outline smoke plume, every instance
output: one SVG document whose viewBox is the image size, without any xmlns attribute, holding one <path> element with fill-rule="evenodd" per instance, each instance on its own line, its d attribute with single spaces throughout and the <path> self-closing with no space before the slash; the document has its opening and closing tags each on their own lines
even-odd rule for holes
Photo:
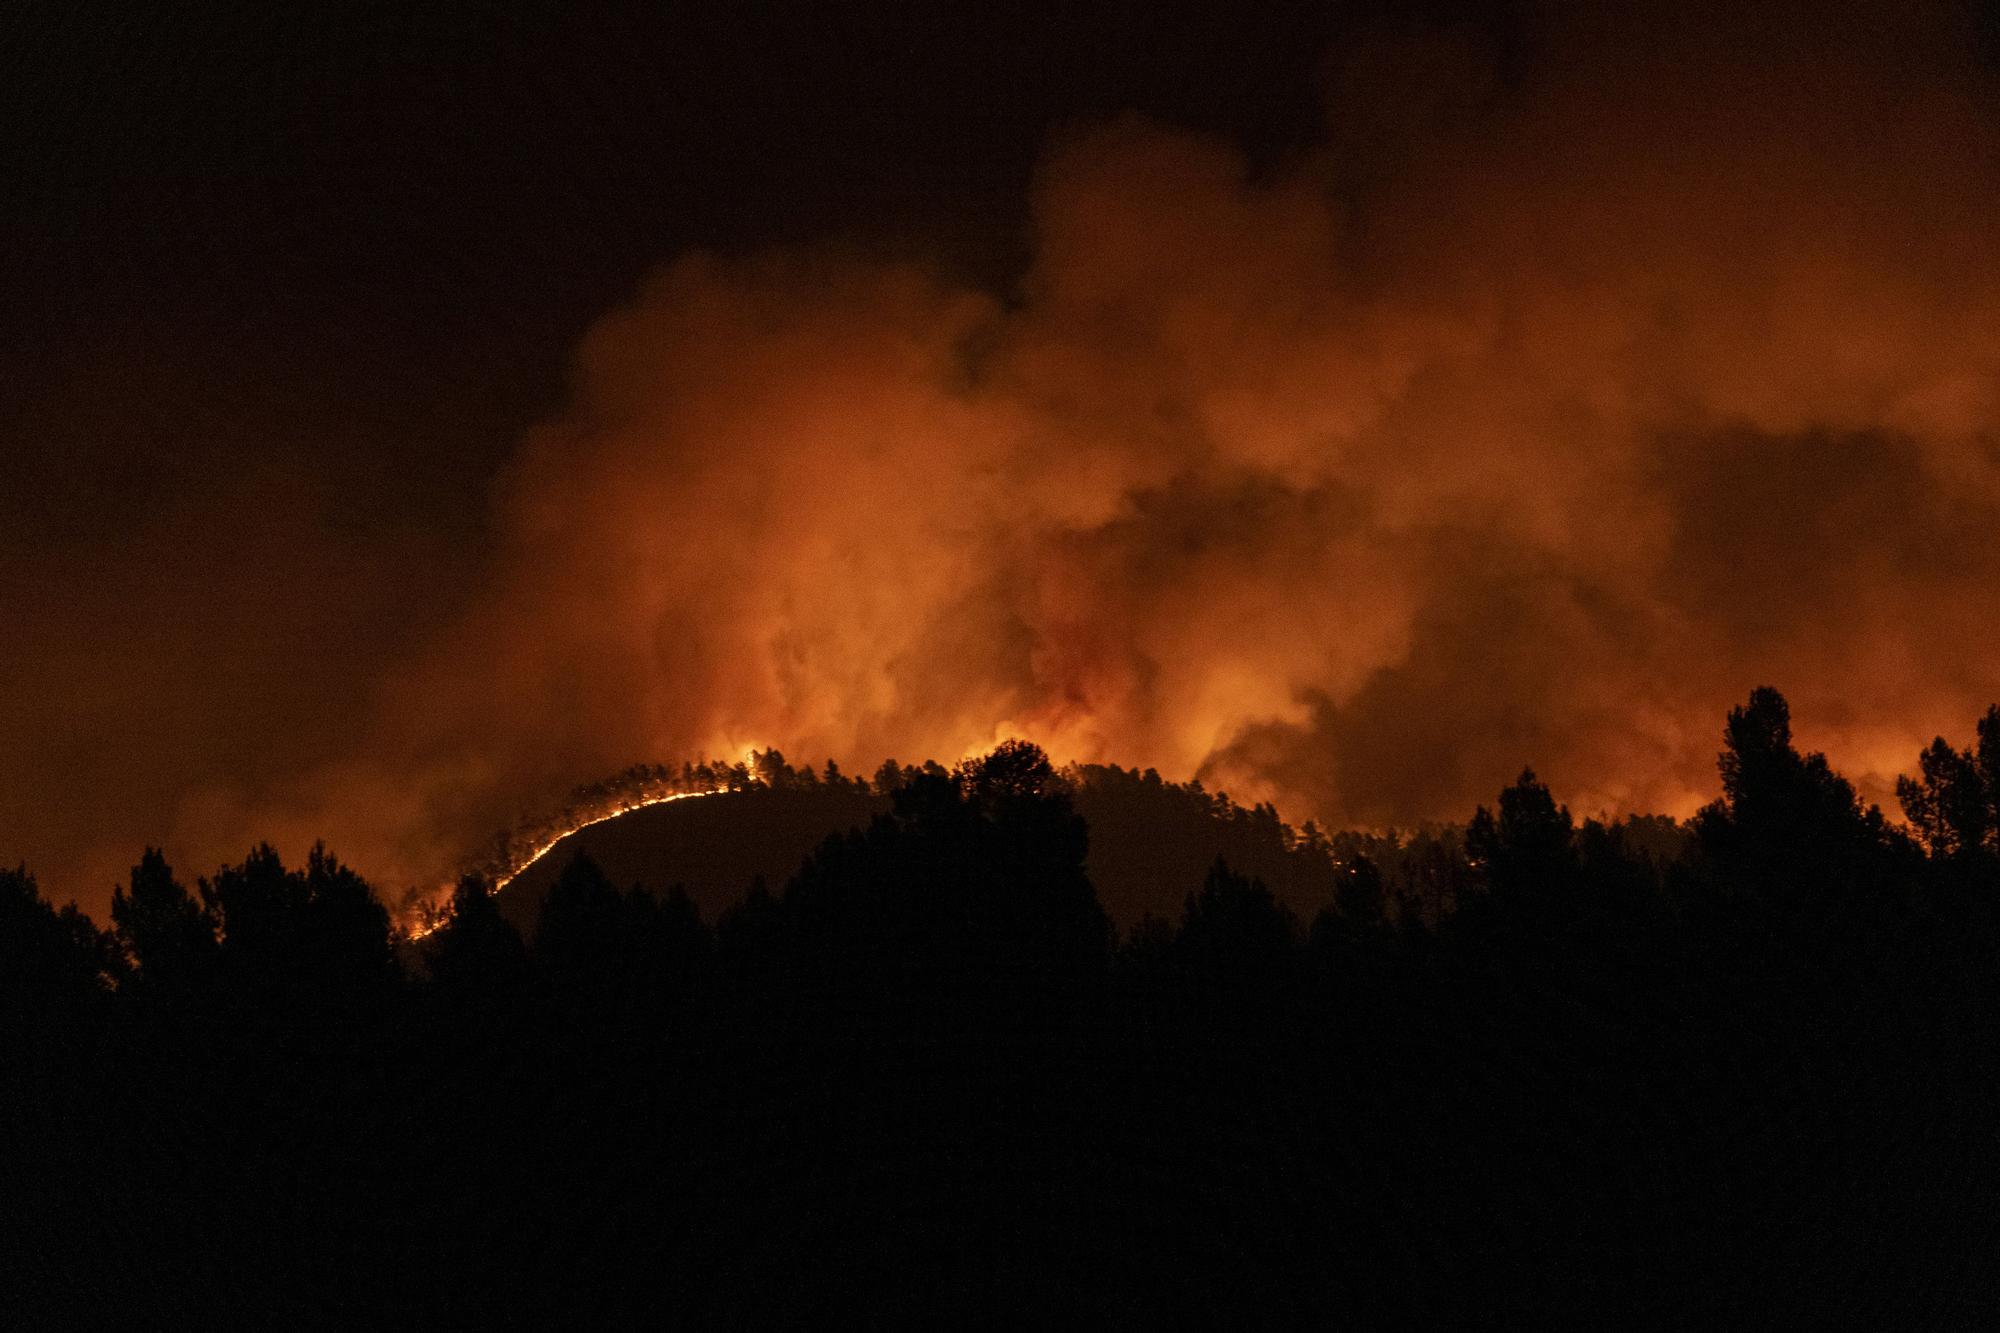
<svg viewBox="0 0 2000 1333">
<path fill-rule="evenodd" d="M 826 248 L 672 259 L 577 352 L 570 407 L 526 438 L 494 492 L 501 542 L 484 589 L 380 689 L 346 756 L 256 791 L 213 786 L 184 803 L 175 839 L 213 857 L 254 836 L 320 836 L 382 879 L 433 882 L 479 836 L 568 785 L 636 761 L 772 747 L 865 770 L 884 757 L 949 759 L 1019 734 L 1065 758 L 1153 766 L 1336 825 L 1461 816 L 1529 762 L 1578 809 L 1687 811 L 1710 794 L 1722 711 L 1766 680 L 1789 693 L 1804 736 L 1876 792 L 1934 731 L 1960 732 L 2000 688 L 1991 628 L 2000 597 L 2000 289 L 1995 104 L 1969 28 L 1950 14 L 1856 7 L 1797 20 L 1754 6 L 1677 6 L 1671 27 L 1590 5 L 1546 7 L 1504 46 L 1469 28 L 1397 33 L 1329 55 L 1326 134 L 1314 152 L 1254 166 L 1231 145 L 1131 117 L 1076 128 L 1050 147 L 1032 194 L 1032 262 L 1016 291 L 970 291 L 929 270 Z"/>
</svg>

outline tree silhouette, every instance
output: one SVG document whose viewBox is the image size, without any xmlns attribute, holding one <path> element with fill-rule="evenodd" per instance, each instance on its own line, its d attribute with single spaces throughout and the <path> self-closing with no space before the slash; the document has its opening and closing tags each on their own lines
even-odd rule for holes
<svg viewBox="0 0 2000 1333">
<path fill-rule="evenodd" d="M 388 915 L 365 880 L 326 851 L 323 845 L 316 845 L 309 853 L 305 874 L 305 930 L 313 942 L 312 955 L 321 961 L 322 983 L 331 988 L 356 992 L 388 983 L 398 975 L 391 946 Z"/>
<path fill-rule="evenodd" d="M 137 984 L 158 994 L 181 994 L 207 976 L 215 961 L 217 942 L 209 916 L 174 875 L 160 850 L 148 848 L 131 872 L 127 886 L 115 888 L 110 911 L 118 944 L 136 972 Z"/>
<path fill-rule="evenodd" d="M 828 840 L 787 887 L 785 905 L 799 945 L 811 951 L 824 982 L 841 988 L 904 987 L 910 995 L 952 992 L 958 1005 L 1011 1007 L 1024 1016 L 1075 1001 L 1107 964 L 1111 930 L 1086 873 L 1087 831 L 1041 750 L 1015 741 L 951 774 L 928 770 L 906 775 L 889 814 L 876 819 L 866 832 Z"/>
<path fill-rule="evenodd" d="M 1381 872 L 1373 860 L 1363 854 L 1355 857 L 1344 866 L 1336 898 L 1336 906 L 1341 919 L 1359 929 L 1367 930 L 1378 927 L 1385 922 L 1386 896 Z"/>
<path fill-rule="evenodd" d="M 624 945 L 627 968 L 647 986 L 644 1001 L 655 1008 L 683 1002 L 704 982 L 713 957 L 715 939 L 682 886 L 674 884 L 665 895 L 657 895 L 640 887 L 625 896 L 627 938 Z"/>
<path fill-rule="evenodd" d="M 277 851 L 268 844 L 259 844 L 239 865 L 222 867 L 213 879 L 200 880 L 198 886 L 203 906 L 216 923 L 225 955 L 239 968 L 246 961 L 262 962 L 295 954 L 300 950 L 307 890 L 303 878 L 287 872 Z"/>
<path fill-rule="evenodd" d="M 1199 975 L 1242 983 L 1270 977 L 1298 941 L 1298 923 L 1290 912 L 1277 903 L 1262 881 L 1232 873 L 1226 862 L 1218 858 L 1198 891 L 1187 896 L 1176 946 L 1183 963 Z"/>
<path fill-rule="evenodd" d="M 959 781 L 969 799 L 991 815 L 999 815 L 1016 806 L 1048 801 L 1058 794 L 1058 780 L 1052 763 L 1040 748 L 1024 740 L 1012 739 L 1002 743 L 986 755 L 963 763 L 958 771 Z"/>
<path fill-rule="evenodd" d="M 226 866 L 197 886 L 207 915 L 218 925 L 218 967 L 245 1012 L 268 1024 L 295 1010 L 330 1019 L 345 1005 L 376 1001 L 399 976 L 392 947 L 387 913 L 360 877 L 317 844 L 303 869 L 288 871 L 275 849 L 262 843 L 236 866 Z"/>
<path fill-rule="evenodd" d="M 1822 753 L 1801 754 L 1793 747 L 1788 703 L 1776 689 L 1759 686 L 1744 707 L 1731 709 L 1725 730 L 1725 748 L 1717 760 L 1724 796 L 1697 814 L 1695 829 L 1710 868 L 1725 888 L 1753 893 L 1772 905 L 1794 910 L 1805 907 L 1814 897 L 1844 893 L 1881 876 L 1887 833 L 1879 811 L 1863 811 L 1852 785 L 1831 769 Z"/>
<path fill-rule="evenodd" d="M 715 928 L 719 953 L 729 959 L 773 956 L 781 952 L 784 929 L 782 909 L 761 876 L 756 876 L 741 900 L 722 915 Z"/>
<path fill-rule="evenodd" d="M 1568 888 L 1575 871 L 1574 827 L 1568 808 L 1557 804 L 1548 788 L 1538 781 L 1532 770 L 1524 769 L 1517 782 L 1500 792 L 1498 819 L 1483 805 L 1478 807 L 1467 829 L 1466 844 L 1469 855 L 1484 868 L 1490 886 L 1496 894 L 1548 898 Z"/>
<path fill-rule="evenodd" d="M 1898 777 L 1896 793 L 1907 816 L 1927 850 L 1935 857 L 1948 858 L 1985 851 L 1992 837 L 1994 811 L 1990 792 L 1974 753 L 1956 751 L 1941 736 L 1919 754 L 1920 778 Z"/>
<path fill-rule="evenodd" d="M 1978 721 L 1976 731 L 1975 761 L 1986 790 L 1990 817 L 1989 826 L 1996 838 L 2000 838 L 2000 706 L 1991 706 Z"/>
<path fill-rule="evenodd" d="M 71 904 L 57 910 L 41 897 L 35 878 L 22 866 L 13 870 L 0 870 L 0 993 L 12 1013 L 70 1002 L 105 991 L 115 968 L 115 945 Z"/>
<path fill-rule="evenodd" d="M 485 879 L 469 873 L 456 884 L 444 923 L 424 941 L 423 957 L 430 974 L 442 985 L 456 992 L 478 994 L 509 990 L 526 981 L 528 965 L 526 951 L 519 934 L 498 912 Z"/>
<path fill-rule="evenodd" d="M 628 919 L 624 897 L 589 856 L 577 855 L 568 862 L 544 901 L 533 940 L 533 956 L 537 967 L 559 993 L 574 999 L 604 1000 L 616 992 L 622 980 L 623 964 L 629 952 Z"/>
</svg>

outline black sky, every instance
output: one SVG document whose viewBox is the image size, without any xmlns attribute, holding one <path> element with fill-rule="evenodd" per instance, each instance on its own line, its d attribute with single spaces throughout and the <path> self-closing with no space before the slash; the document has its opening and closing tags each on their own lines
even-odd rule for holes
<svg viewBox="0 0 2000 1333">
<path fill-rule="evenodd" d="M 1129 109 L 1228 134 L 1260 154 L 1279 154 L 1317 131 L 1316 70 L 1343 15 L 1333 6 L 1225 6 L 701 5 L 513 6 L 484 17 L 398 5 L 147 7 L 34 3 L 10 8 L 0 119 L 4 126 L 5 384 L 0 403 L 10 444 L 0 511 L 11 550 L 104 541 L 158 503 L 250 468 L 360 498 L 343 520 L 363 528 L 476 524 L 467 493 L 557 397 L 566 356 L 590 321 L 627 296 L 650 266 L 694 246 L 736 250 L 812 239 L 918 254 L 1002 286 L 1020 254 L 1027 180 L 1059 127 Z"/>
</svg>

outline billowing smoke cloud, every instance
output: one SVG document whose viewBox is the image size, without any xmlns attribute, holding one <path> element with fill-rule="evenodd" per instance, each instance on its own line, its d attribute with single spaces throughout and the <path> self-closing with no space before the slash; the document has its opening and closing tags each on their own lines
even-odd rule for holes
<svg viewBox="0 0 2000 1333">
<path fill-rule="evenodd" d="M 1789 691 L 1806 740 L 1879 785 L 1936 730 L 1961 731 L 2000 688 L 1992 625 L 2000 597 L 2000 177 L 1992 93 L 1951 16 L 1857 12 L 1803 22 L 1679 5 L 1673 25 L 1631 23 L 1588 5 L 1552 8 L 1503 50 L 1459 30 L 1358 45 L 1331 57 L 1325 147 L 1255 172 L 1231 146 L 1133 119 L 1081 128 L 1051 148 L 1035 190 L 1033 267 L 1006 300 L 909 268 L 822 251 L 674 260 L 580 349 L 571 408 L 524 442 L 497 495 L 506 542 L 489 588 L 384 695 L 352 754 L 284 792 L 210 793 L 183 810 L 181 840 L 222 853 L 253 834 L 324 835 L 384 878 L 433 876 L 483 833 L 563 787 L 634 761 L 771 746 L 867 768 L 884 756 L 949 758 L 1019 733 L 1066 757 L 1155 766 L 1326 821 L 1374 824 L 1462 814 L 1531 761 L 1579 808 L 1687 810 L 1709 793 L 1722 710 L 1764 680 Z"/>
</svg>

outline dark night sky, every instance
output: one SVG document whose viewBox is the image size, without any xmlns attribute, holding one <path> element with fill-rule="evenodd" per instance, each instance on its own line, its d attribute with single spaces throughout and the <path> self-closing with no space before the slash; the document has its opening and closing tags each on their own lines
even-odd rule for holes
<svg viewBox="0 0 2000 1333">
<path fill-rule="evenodd" d="M 141 6 L 10 6 L 0 119 L 6 138 L 4 422 L 14 438 L 0 495 L 7 543 L 39 548 L 111 541 L 148 507 L 250 466 L 337 484 L 360 541 L 381 525 L 460 526 L 481 517 L 466 495 L 556 398 L 565 361 L 585 325 L 629 294 L 648 268 L 690 247 L 740 248 L 827 238 L 932 257 L 983 281 L 1003 283 L 1021 255 L 1027 181 L 1053 130 L 1134 107 L 1277 153 L 1317 132 L 1316 69 L 1335 25 L 1334 9 L 1051 5 L 1034 11 L 955 5 L 508 6 L 505 17 L 450 17 L 399 4 L 146 9 Z"/>
</svg>

